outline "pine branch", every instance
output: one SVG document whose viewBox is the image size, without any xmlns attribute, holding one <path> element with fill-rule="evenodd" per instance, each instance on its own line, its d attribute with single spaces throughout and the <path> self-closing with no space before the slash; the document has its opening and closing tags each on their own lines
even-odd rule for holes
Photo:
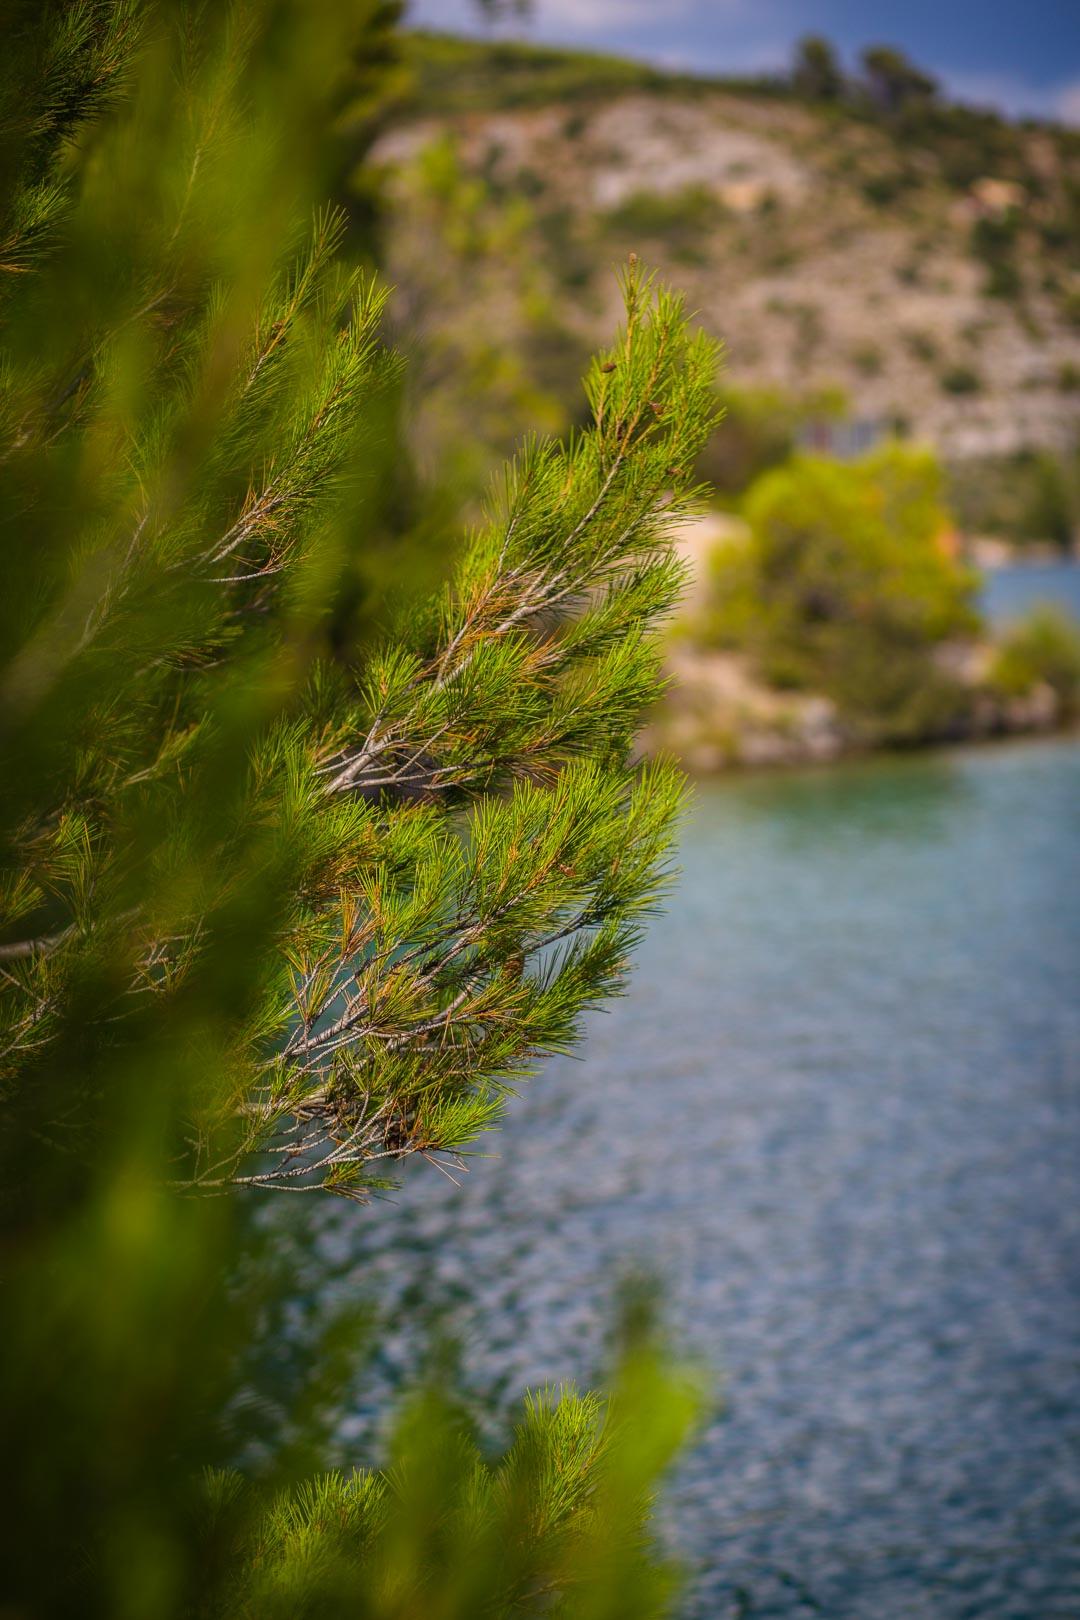
<svg viewBox="0 0 1080 1620">
<path fill-rule="evenodd" d="M 246 138 L 232 106 L 249 36 L 223 26 L 213 50 L 183 54 L 175 78 L 182 161 L 134 260 L 107 289 L 108 319 L 87 331 L 39 265 L 40 298 L 57 338 L 49 362 L 14 361 L 6 477 L 34 492 L 62 473 L 73 524 L 48 530 L 47 568 L 26 590 L 21 642 L 0 683 L 9 716 L 51 752 L 45 792 L 11 783 L 16 907 L 3 947 L 10 1075 L 61 1028 L 73 985 L 88 974 L 105 985 L 97 1018 L 115 1040 L 132 1020 L 166 1009 L 213 970 L 239 912 L 267 896 L 267 923 L 244 947 L 259 966 L 256 1004 L 230 1011 L 218 1085 L 189 1123 L 190 1156 L 175 1178 L 187 1187 L 322 1187 L 360 1198 L 389 1160 L 459 1156 L 539 1057 L 572 1044 L 583 1010 L 622 988 L 642 918 L 657 901 L 680 788 L 671 771 L 631 769 L 632 734 L 661 685 L 651 629 L 675 600 L 682 579 L 669 534 L 695 493 L 688 473 L 713 422 L 715 346 L 689 330 L 682 304 L 631 265 L 625 279 L 626 327 L 587 379 L 594 424 L 567 442 L 525 446 L 442 593 L 351 672 L 306 664 L 296 649 L 312 636 L 336 538 L 363 516 L 350 508 L 356 467 L 379 469 L 381 423 L 400 364 L 381 339 L 384 290 L 340 265 L 341 216 L 319 212 L 301 248 L 268 257 L 269 273 L 240 303 L 198 235 L 216 170 Z M 60 409 L 73 353 L 80 384 Z M 96 201 L 69 196 L 75 225 Z"/>
</svg>

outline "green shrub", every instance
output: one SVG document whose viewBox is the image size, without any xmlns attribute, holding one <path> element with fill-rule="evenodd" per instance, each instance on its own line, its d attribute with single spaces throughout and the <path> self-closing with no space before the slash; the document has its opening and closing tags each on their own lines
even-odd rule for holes
<svg viewBox="0 0 1080 1620">
<path fill-rule="evenodd" d="M 883 209 L 892 205 L 916 183 L 908 173 L 900 169 L 889 169 L 866 176 L 861 183 L 861 191 L 866 201 L 876 208 Z"/>
<path fill-rule="evenodd" d="M 715 563 L 711 628 L 716 642 L 747 651 L 770 683 L 824 692 L 833 699 L 857 732 L 871 738 L 904 741 L 946 725 L 959 694 L 936 670 L 933 650 L 948 637 L 969 632 L 978 624 L 972 607 L 974 579 L 948 558 L 939 541 L 947 526 L 938 468 L 929 453 L 892 445 L 850 464 L 802 455 L 758 480 L 743 503 L 751 535 L 745 547 L 725 549 Z"/>
<path fill-rule="evenodd" d="M 852 351 L 852 361 L 855 367 L 863 376 L 870 377 L 879 376 L 883 369 L 884 358 L 880 347 L 873 343 L 866 343 L 858 346 Z"/>
<path fill-rule="evenodd" d="M 907 330 L 903 335 L 903 340 L 910 354 L 915 358 L 929 364 L 934 363 L 938 359 L 939 350 L 937 341 L 931 333 L 921 329 Z"/>
<path fill-rule="evenodd" d="M 1017 266 L 1012 261 L 1002 261 L 989 266 L 983 289 L 987 296 L 1010 301 L 1018 299 L 1023 290 L 1022 277 Z"/>
<path fill-rule="evenodd" d="M 674 257 L 701 262 L 709 232 L 723 216 L 724 209 L 718 198 L 704 185 L 694 184 L 671 193 L 648 190 L 635 191 L 603 217 L 606 228 L 632 245 L 643 243 L 665 245 Z"/>
<path fill-rule="evenodd" d="M 1006 696 L 1026 695 L 1038 685 L 1047 685 L 1055 691 L 1066 715 L 1075 715 L 1080 707 L 1080 624 L 1055 605 L 1045 604 L 1033 608 L 1025 617 L 1009 627 L 999 644 L 990 674 L 991 683 Z"/>
<path fill-rule="evenodd" d="M 983 385 L 980 375 L 970 366 L 958 364 L 943 372 L 940 380 L 942 389 L 949 394 L 960 396 L 975 394 L 981 392 Z"/>
<path fill-rule="evenodd" d="M 1010 300 L 1017 298 L 1022 290 L 1022 281 L 1016 259 L 1019 234 L 1019 217 L 1013 209 L 999 217 L 986 216 L 979 218 L 971 230 L 971 252 L 986 268 L 985 292 L 989 296 Z"/>
</svg>

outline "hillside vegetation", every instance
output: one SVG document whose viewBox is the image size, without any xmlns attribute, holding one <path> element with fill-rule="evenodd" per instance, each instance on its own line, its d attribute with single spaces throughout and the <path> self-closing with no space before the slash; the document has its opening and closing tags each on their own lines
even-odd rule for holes
<svg viewBox="0 0 1080 1620">
<path fill-rule="evenodd" d="M 639 62 L 414 34 L 407 44 L 405 85 L 393 123 L 375 147 L 390 189 L 385 238 L 389 274 L 401 290 L 404 325 L 423 329 L 441 389 L 441 414 L 420 410 L 420 443 L 444 449 L 461 435 L 453 394 L 481 440 L 502 449 L 527 422 L 565 428 L 582 409 L 576 381 L 582 357 L 617 314 L 612 265 L 634 250 L 681 286 L 704 324 L 725 341 L 732 389 L 767 391 L 795 412 L 798 427 L 854 419 L 872 438 L 888 432 L 928 439 L 952 467 L 978 470 L 955 484 L 969 527 L 995 528 L 985 472 L 1005 468 L 1002 489 L 1031 485 L 1036 506 L 1045 496 L 1045 456 L 1066 464 L 1080 436 L 1080 133 L 949 105 L 903 60 L 914 90 L 894 74 L 852 91 L 799 78 L 741 82 L 666 75 Z M 487 421 L 471 407 L 483 382 Z M 1039 525 L 1012 514 L 1010 533 Z"/>
</svg>

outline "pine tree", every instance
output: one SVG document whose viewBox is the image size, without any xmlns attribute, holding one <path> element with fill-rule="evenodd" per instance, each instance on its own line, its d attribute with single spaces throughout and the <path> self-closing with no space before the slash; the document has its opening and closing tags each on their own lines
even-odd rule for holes
<svg viewBox="0 0 1080 1620">
<path fill-rule="evenodd" d="M 866 47 L 860 58 L 870 99 L 885 115 L 896 116 L 913 108 L 923 108 L 938 95 L 937 81 L 909 60 L 901 50 L 884 45 Z"/>
<path fill-rule="evenodd" d="M 814 102 L 837 102 L 843 100 L 848 89 L 844 74 L 833 47 L 828 39 L 819 35 L 806 35 L 797 42 L 791 74 L 792 86 L 797 95 Z"/>
<path fill-rule="evenodd" d="M 160 87 L 95 153 L 56 256 L 10 308 L 5 504 L 34 528 L 34 547 L 12 548 L 4 687 L 9 841 L 6 1064 L 14 1085 L 64 1023 L 75 982 L 103 981 L 89 1024 L 118 1042 L 129 1011 L 167 1005 L 199 979 L 247 879 L 276 897 L 257 999 L 229 1020 L 226 1088 L 205 1098 L 190 1122 L 191 1152 L 176 1177 L 193 1185 L 322 1186 L 357 1197 L 407 1154 L 453 1155 L 491 1122 L 535 1055 L 567 1046 L 581 1010 L 620 987 L 639 918 L 653 901 L 679 785 L 668 769 L 628 770 L 633 728 L 658 689 L 657 655 L 644 632 L 674 601 L 680 574 L 665 539 L 710 416 L 712 350 L 687 332 L 679 302 L 628 270 L 626 329 L 588 379 L 595 425 L 568 444 L 533 442 L 510 468 L 442 596 L 400 621 L 384 644 L 334 661 L 318 645 L 346 547 L 362 543 L 367 478 L 378 463 L 397 364 L 380 339 L 383 291 L 334 258 L 342 221 L 324 212 L 284 265 L 241 203 L 222 239 L 207 229 L 228 193 L 264 206 L 272 162 L 226 109 L 242 51 L 228 25 L 163 106 Z M 109 197 L 125 167 L 146 204 L 136 217 Z M 34 219 L 11 258 L 45 254 L 49 233 Z M 187 163 L 157 178 L 161 146 Z M 77 268 L 84 253 L 101 267 L 96 288 Z M 119 10 L 95 48 L 112 49 Z"/>
<path fill-rule="evenodd" d="M 3 1120 L 0 1137 L 8 1264 L 3 1362 L 9 1466 L 20 1476 L 19 1504 L 5 1519 L 7 1597 L 24 1614 L 339 1613 L 506 1613 L 572 1590 L 579 1614 L 656 1613 L 662 1597 L 638 1540 L 643 1493 L 685 1421 L 685 1401 L 639 1355 L 620 1448 L 594 1402 L 541 1401 L 501 1472 L 491 1473 L 450 1422 L 405 1427 L 396 1474 L 324 1481 L 272 1508 L 215 1474 L 211 1521 L 191 1490 L 192 1465 L 222 1455 L 214 1427 L 253 1317 L 223 1285 L 237 1254 L 231 1201 L 192 1196 L 235 1188 L 327 1189 L 362 1201 L 408 1157 L 455 1158 L 493 1120 L 537 1057 L 571 1042 L 582 1010 L 621 987 L 642 917 L 657 897 L 680 784 L 668 768 L 633 769 L 630 738 L 660 679 L 649 629 L 679 589 L 666 531 L 692 496 L 687 474 L 711 419 L 713 353 L 671 296 L 628 268 L 625 329 L 588 377 L 594 426 L 567 444 L 527 444 L 430 600 L 405 588 L 377 640 L 370 554 L 387 535 L 386 489 L 400 481 L 399 363 L 383 337 L 384 290 L 340 255 L 344 220 L 318 203 L 335 170 L 324 139 L 330 110 L 349 89 L 354 35 L 385 38 L 385 7 L 261 0 L 224 7 L 91 0 L 15 7 L 3 90 L 1 500 L 6 578 L 0 613 Z M 608 1552 L 629 1538 L 637 1550 L 617 1579 Z M 427 1477 L 446 1483 L 437 1503 L 415 1495 Z"/>
</svg>

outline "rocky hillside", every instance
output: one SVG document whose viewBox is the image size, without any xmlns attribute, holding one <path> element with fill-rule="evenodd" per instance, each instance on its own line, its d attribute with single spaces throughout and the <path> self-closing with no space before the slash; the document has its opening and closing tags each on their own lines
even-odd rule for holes
<svg viewBox="0 0 1080 1620">
<path fill-rule="evenodd" d="M 400 288 L 403 316 L 440 340 L 444 371 L 459 383 L 462 410 L 483 397 L 491 420 L 473 425 L 495 439 L 575 411 L 581 357 L 617 321 L 618 293 L 610 267 L 634 250 L 673 282 L 727 344 L 730 378 L 737 387 L 774 389 L 803 404 L 810 426 L 830 443 L 840 414 L 866 437 L 888 430 L 928 438 L 953 463 L 1035 449 L 1069 452 L 1080 438 L 1080 134 L 927 102 L 900 121 L 850 107 L 816 105 L 779 86 L 670 78 L 640 67 L 556 53 L 419 38 L 412 43 L 413 93 L 375 150 L 390 187 L 388 272 Z"/>
</svg>

